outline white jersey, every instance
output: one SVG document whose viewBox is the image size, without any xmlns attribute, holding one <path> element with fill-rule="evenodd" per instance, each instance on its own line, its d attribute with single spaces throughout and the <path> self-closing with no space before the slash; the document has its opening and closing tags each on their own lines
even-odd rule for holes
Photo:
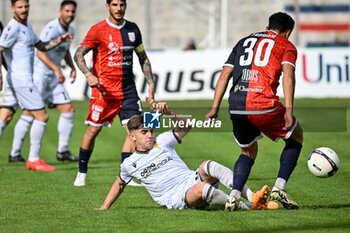
<svg viewBox="0 0 350 233">
<path fill-rule="evenodd" d="M 121 164 L 120 177 L 123 181 L 127 183 L 134 177 L 140 180 L 155 201 L 162 206 L 168 206 L 168 199 L 172 197 L 184 183 L 187 183 L 189 177 L 195 176 L 195 171 L 189 169 L 187 166 L 175 151 L 175 145 L 178 143 L 172 131 L 168 131 L 159 135 L 156 139 L 156 143 L 154 147 L 148 154 L 135 152 Z"/>
<path fill-rule="evenodd" d="M 40 35 L 40 40 L 46 42 L 58 37 L 63 34 L 68 33 L 74 36 L 75 32 L 73 28 L 70 25 L 66 31 L 59 22 L 59 18 L 53 20 L 46 24 L 42 31 Z M 47 55 L 54 64 L 60 66 L 61 62 L 64 58 L 71 45 L 71 42 L 67 41 L 62 43 L 53 49 L 47 51 Z M 35 55 L 35 68 L 34 72 L 39 75 L 41 75 L 43 79 L 47 76 L 54 75 L 54 72 L 48 67 Z"/>
<path fill-rule="evenodd" d="M 6 64 L 8 69 L 7 76 L 8 81 L 11 86 L 29 86 L 33 84 L 33 78 L 32 80 L 34 59 L 35 46 L 40 40 L 35 34 L 30 24 L 26 25 L 19 23 L 16 19 L 11 19 L 9 23 L 6 26 L 0 38 L 0 46 L 6 48 L 4 52 L 4 56 Z"/>
</svg>

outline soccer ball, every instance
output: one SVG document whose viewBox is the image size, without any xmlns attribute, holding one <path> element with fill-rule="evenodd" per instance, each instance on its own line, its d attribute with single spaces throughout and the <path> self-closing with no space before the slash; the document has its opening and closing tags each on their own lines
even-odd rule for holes
<svg viewBox="0 0 350 233">
<path fill-rule="evenodd" d="M 324 178 L 330 177 L 334 175 L 337 171 L 339 169 L 340 161 L 338 156 L 335 151 L 327 147 L 321 147 L 313 150 L 310 154 L 307 161 L 308 167 L 311 173 L 317 177 Z"/>
</svg>

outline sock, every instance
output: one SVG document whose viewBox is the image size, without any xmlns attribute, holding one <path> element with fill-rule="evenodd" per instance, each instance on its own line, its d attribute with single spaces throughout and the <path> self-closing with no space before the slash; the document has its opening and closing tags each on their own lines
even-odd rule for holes
<svg viewBox="0 0 350 233">
<path fill-rule="evenodd" d="M 276 182 L 275 180 L 275 184 L 274 186 L 281 190 L 285 190 L 287 181 L 285 179 L 277 177 Z"/>
<path fill-rule="evenodd" d="M 64 152 L 68 150 L 68 148 L 69 140 L 70 140 L 73 128 L 73 124 L 75 113 L 73 112 L 69 112 L 65 113 L 61 113 L 60 116 L 57 127 L 59 139 L 58 143 L 58 147 L 57 151 L 60 152 Z"/>
<path fill-rule="evenodd" d="M 231 194 L 235 196 L 237 200 L 241 198 L 241 192 L 249 176 L 252 167 L 254 163 L 254 160 L 247 156 L 248 155 L 241 154 L 236 162 L 234 166 L 234 172 L 233 179 L 232 190 Z"/>
<path fill-rule="evenodd" d="M 231 170 L 224 166 L 214 161 L 208 161 L 204 167 L 205 172 L 210 176 L 213 177 L 217 178 L 224 186 L 230 189 L 232 188 L 232 181 L 233 173 Z"/>
<path fill-rule="evenodd" d="M 220 182 L 222 184 L 226 187 L 230 189 L 232 188 L 232 182 L 233 172 L 228 168 L 214 161 L 209 160 L 204 168 L 205 172 L 210 176 L 217 178 Z M 242 191 L 242 196 L 248 200 L 251 201 L 253 192 L 250 190 L 248 186 L 244 185 Z"/>
<path fill-rule="evenodd" d="M 129 157 L 132 153 L 133 152 L 122 152 L 121 155 L 121 162 L 122 164 L 124 160 Z"/>
<path fill-rule="evenodd" d="M 204 186 L 202 193 L 202 199 L 204 200 L 211 205 L 217 205 L 224 206 L 228 198 L 227 194 L 222 191 L 219 189 L 214 188 L 214 187 L 207 183 L 205 183 Z"/>
<path fill-rule="evenodd" d="M 297 161 L 299 157 L 302 146 L 301 144 L 293 140 L 285 140 L 286 143 L 281 155 L 280 160 L 280 168 L 278 173 L 278 177 L 283 179 L 287 182 L 289 178 L 297 164 Z"/>
<path fill-rule="evenodd" d="M 92 154 L 92 150 L 86 150 L 82 148 L 80 148 L 79 155 L 79 172 L 82 173 L 87 173 L 88 167 L 88 163 L 90 158 Z"/>
<path fill-rule="evenodd" d="M 17 122 L 14 129 L 14 133 L 12 147 L 10 154 L 10 155 L 14 157 L 20 155 L 21 153 L 21 148 L 25 138 L 29 130 L 29 128 L 32 123 L 34 119 L 32 116 L 25 115 L 21 115 L 21 116 Z"/>
<path fill-rule="evenodd" d="M 45 130 L 46 127 L 46 123 L 41 121 L 35 120 L 34 119 L 30 132 L 30 144 L 29 161 L 34 162 L 40 159 L 40 151 Z"/>
<path fill-rule="evenodd" d="M 246 185 L 244 185 L 241 194 L 242 192 L 242 196 L 248 200 L 250 202 L 252 202 L 253 193 L 251 189 Z"/>
</svg>

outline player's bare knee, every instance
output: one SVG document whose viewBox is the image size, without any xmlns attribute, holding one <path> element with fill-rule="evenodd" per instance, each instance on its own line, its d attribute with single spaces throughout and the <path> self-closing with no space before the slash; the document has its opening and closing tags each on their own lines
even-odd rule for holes
<svg viewBox="0 0 350 233">
<path fill-rule="evenodd" d="M 89 126 L 88 125 L 87 131 L 86 129 L 85 136 L 86 138 L 91 140 L 92 139 L 93 139 L 98 135 L 102 128 L 101 127 Z"/>
<path fill-rule="evenodd" d="M 47 123 L 49 119 L 49 115 L 45 112 L 46 113 L 39 114 L 35 116 L 34 115 L 35 120 L 41 121 Z"/>
<path fill-rule="evenodd" d="M 290 138 L 291 139 L 301 144 L 303 143 L 303 130 L 300 126 L 299 124 L 298 124 Z"/>
<path fill-rule="evenodd" d="M 212 162 L 210 161 L 212 160 L 207 160 L 203 162 L 202 162 L 200 166 L 199 165 L 199 170 L 205 173 L 208 173 L 207 170 L 208 163 Z"/>
<path fill-rule="evenodd" d="M 200 182 L 202 183 L 197 184 L 192 191 L 193 191 L 193 195 L 197 198 L 195 199 L 202 199 L 204 188 L 205 183 L 204 182 Z"/>
<path fill-rule="evenodd" d="M 243 154 L 253 159 L 256 159 L 257 156 L 257 152 L 248 148 L 241 148 L 241 154 Z"/>
</svg>

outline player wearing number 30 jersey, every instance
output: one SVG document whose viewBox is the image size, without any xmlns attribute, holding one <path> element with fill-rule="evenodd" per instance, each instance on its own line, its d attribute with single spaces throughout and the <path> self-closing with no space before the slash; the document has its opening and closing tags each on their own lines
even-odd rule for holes
<svg viewBox="0 0 350 233">
<path fill-rule="evenodd" d="M 282 70 L 282 65 L 286 63 L 291 64 L 294 68 L 297 57 L 297 51 L 294 45 L 287 39 L 279 35 L 276 31 L 268 30 L 269 31 L 254 33 L 240 40 L 234 48 L 224 66 L 230 66 L 234 68 L 233 77 L 233 85 L 230 91 L 230 109 L 234 110 L 257 111 L 275 108 L 278 103 L 279 99 L 276 93 Z"/>
<path fill-rule="evenodd" d="M 280 138 L 284 139 L 285 145 L 280 158 L 280 167 L 276 181 L 271 194 L 272 198 L 281 202 L 285 208 L 292 209 L 298 208 L 297 203 L 290 199 L 285 191 L 286 184 L 296 165 L 302 147 L 303 131 L 293 115 L 295 80 L 295 65 L 297 57 L 297 51 L 295 47 L 288 39 L 292 32 L 295 22 L 287 13 L 278 12 L 269 17 L 269 24 L 265 32 L 256 32 L 240 40 L 234 47 L 222 71 L 217 83 L 212 109 L 206 116 L 206 119 L 217 117 L 221 101 L 230 79 L 232 78 L 232 85 L 229 98 L 230 117 L 232 122 L 234 137 L 241 149 L 241 153 L 234 166 L 234 176 L 231 195 L 226 207 L 231 210 L 235 209 L 240 198 L 243 185 L 247 180 L 257 155 L 258 149 L 258 140 L 262 137 L 262 133 L 275 141 Z M 281 77 L 284 96 L 284 106 L 280 101 L 276 93 Z"/>
</svg>

